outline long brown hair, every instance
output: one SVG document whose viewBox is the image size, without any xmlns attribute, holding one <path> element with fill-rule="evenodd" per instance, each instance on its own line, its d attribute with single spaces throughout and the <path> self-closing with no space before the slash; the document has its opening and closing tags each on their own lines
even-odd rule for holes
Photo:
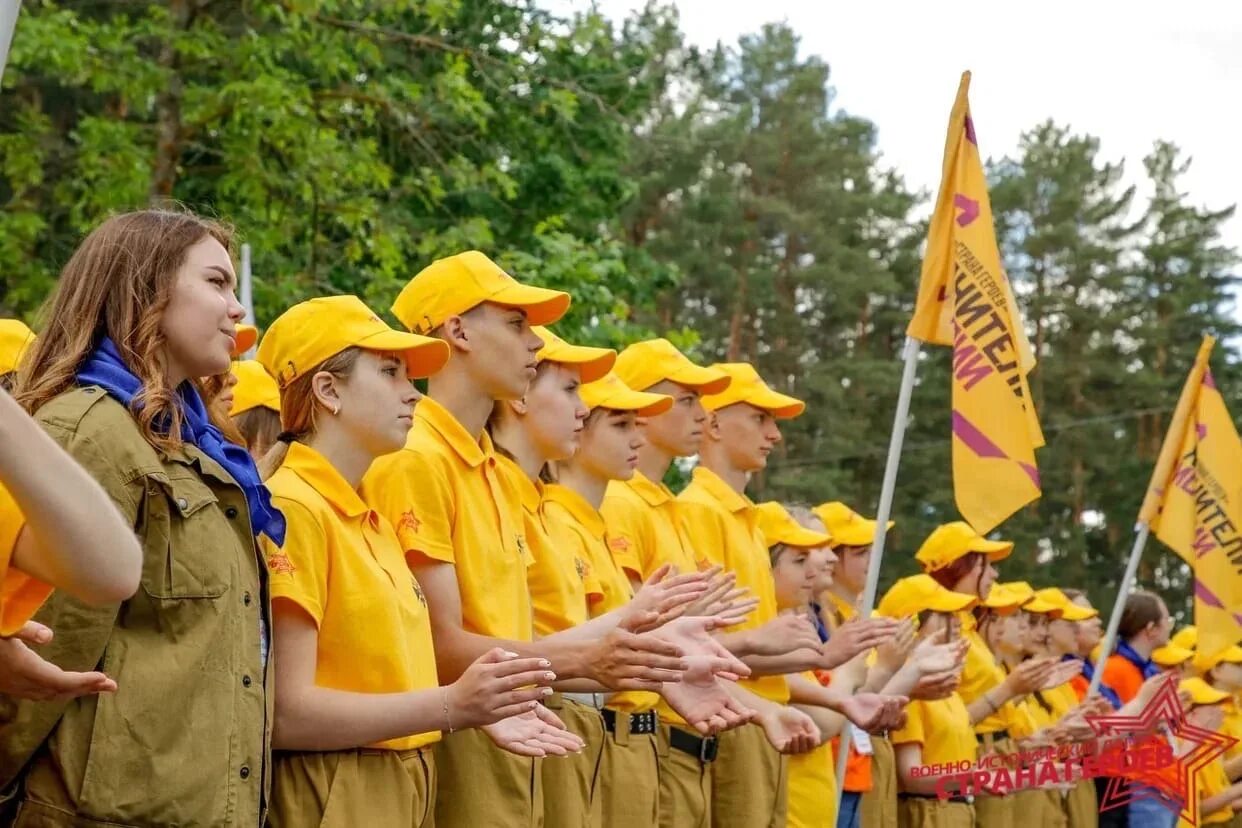
<svg viewBox="0 0 1242 828">
<path fill-rule="evenodd" d="M 953 590 L 955 584 L 959 581 L 975 567 L 981 559 L 987 557 L 982 553 L 971 552 L 956 559 L 944 567 L 927 573 L 936 582 L 947 589 Z M 980 572 L 975 585 L 975 593 L 978 594 L 986 566 Z"/>
<path fill-rule="evenodd" d="M 355 368 L 361 352 L 361 348 L 349 347 L 308 370 L 281 389 L 281 426 L 285 435 L 299 440 L 315 432 L 319 409 L 323 406 L 314 395 L 313 378 L 317 373 L 326 372 L 341 378 L 348 377 Z M 290 443 L 277 439 L 258 464 L 261 477 L 266 481 L 283 465 Z"/>
<path fill-rule="evenodd" d="M 143 386 L 131 407 L 142 435 L 151 445 L 168 450 L 179 447 L 182 415 L 166 376 L 165 338 L 159 326 L 188 249 L 209 236 L 231 251 L 232 229 L 186 211 L 159 209 L 122 214 L 107 219 L 82 241 L 63 269 L 55 290 L 43 310 L 44 324 L 21 367 L 14 396 L 29 414 L 37 412 L 44 404 L 73 386 L 76 374 L 105 336 L 112 339 L 126 365 Z"/>
</svg>

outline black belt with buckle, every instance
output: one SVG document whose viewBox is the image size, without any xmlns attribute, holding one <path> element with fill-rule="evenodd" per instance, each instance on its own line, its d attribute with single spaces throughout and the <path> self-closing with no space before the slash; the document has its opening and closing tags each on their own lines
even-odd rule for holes
<svg viewBox="0 0 1242 828">
<path fill-rule="evenodd" d="M 976 739 L 978 743 L 982 743 L 985 737 L 990 737 L 993 742 L 1000 741 L 1009 738 L 1009 734 L 1007 730 L 1002 729 L 996 731 L 985 733 L 976 734 Z"/>
<path fill-rule="evenodd" d="M 656 712 L 652 710 L 646 712 L 629 714 L 629 733 L 641 735 L 646 734 L 656 734 L 658 720 Z M 606 708 L 601 710 L 606 730 L 610 733 L 616 734 L 617 712 Z"/>
<path fill-rule="evenodd" d="M 704 764 L 710 763 L 717 758 L 718 748 L 718 742 L 715 736 L 701 737 L 673 726 L 669 726 L 670 746 L 697 759 Z"/>
</svg>

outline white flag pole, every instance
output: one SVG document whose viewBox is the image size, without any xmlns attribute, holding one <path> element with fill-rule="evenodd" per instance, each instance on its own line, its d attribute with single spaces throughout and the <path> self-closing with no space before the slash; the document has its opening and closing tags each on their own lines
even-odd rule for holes
<svg viewBox="0 0 1242 828">
<path fill-rule="evenodd" d="M 251 245 L 245 242 L 241 248 L 240 296 L 239 300 L 245 309 L 245 323 L 255 325 L 255 318 L 253 302 L 253 279 L 251 265 Z M 254 347 L 245 354 L 249 358 L 253 357 Z"/>
<path fill-rule="evenodd" d="M 2 81 L 10 47 L 20 9 L 20 0 L 0 0 L 0 81 Z"/>
<path fill-rule="evenodd" d="M 872 544 L 864 591 L 858 611 L 861 618 L 868 618 L 874 608 L 888 523 L 891 513 L 897 473 L 905 434 L 908 425 L 910 404 L 921 346 L 919 341 L 907 336 L 903 352 L 904 365 L 879 502 L 876 514 L 876 532 Z M 844 775 L 850 747 L 850 724 L 848 720 L 842 732 L 836 767 L 836 794 L 839 814 L 843 793 Z"/>
<path fill-rule="evenodd" d="M 1131 589 L 1131 585 L 1137 573 L 1137 567 L 1149 535 L 1150 529 L 1147 523 L 1141 522 L 1136 525 L 1136 535 L 1123 577 L 1120 583 L 1106 632 L 1097 657 L 1087 696 L 1096 696 L 1100 685 L 1105 664 L 1114 647 L 1124 606 Z"/>
</svg>

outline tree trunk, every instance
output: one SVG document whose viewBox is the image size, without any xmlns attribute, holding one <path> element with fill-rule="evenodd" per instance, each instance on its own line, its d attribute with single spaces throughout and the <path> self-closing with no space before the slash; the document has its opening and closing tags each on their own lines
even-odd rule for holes
<svg viewBox="0 0 1242 828">
<path fill-rule="evenodd" d="M 176 183 L 181 150 L 182 132 L 181 109 L 183 85 L 179 70 L 179 56 L 174 44 L 176 34 L 187 29 L 191 19 L 191 0 L 170 0 L 169 6 L 171 29 L 160 49 L 157 62 L 160 67 L 167 75 L 167 83 L 156 99 L 156 143 L 149 202 L 154 206 L 171 197 Z"/>
</svg>

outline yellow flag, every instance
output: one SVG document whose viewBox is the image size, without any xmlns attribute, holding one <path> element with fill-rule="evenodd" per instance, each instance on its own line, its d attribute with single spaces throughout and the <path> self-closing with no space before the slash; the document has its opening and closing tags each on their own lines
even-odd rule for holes
<svg viewBox="0 0 1242 828">
<path fill-rule="evenodd" d="M 1242 640 L 1242 443 L 1207 364 L 1215 340 L 1205 337 L 1172 421 L 1139 520 L 1148 522 L 1153 532 L 1191 566 L 1194 573 L 1195 625 L 1199 631 L 1197 657 L 1208 658 Z"/>
<path fill-rule="evenodd" d="M 962 75 L 947 134 L 940 191 L 930 225 L 917 302 L 907 333 L 916 340 L 953 347 L 952 412 L 954 489 L 959 513 L 979 532 L 985 534 L 1042 493 L 1034 451 L 1044 443 L 1026 378 L 1036 363 L 1007 279 L 1001 265 L 986 182 L 968 106 L 969 71 Z"/>
</svg>

